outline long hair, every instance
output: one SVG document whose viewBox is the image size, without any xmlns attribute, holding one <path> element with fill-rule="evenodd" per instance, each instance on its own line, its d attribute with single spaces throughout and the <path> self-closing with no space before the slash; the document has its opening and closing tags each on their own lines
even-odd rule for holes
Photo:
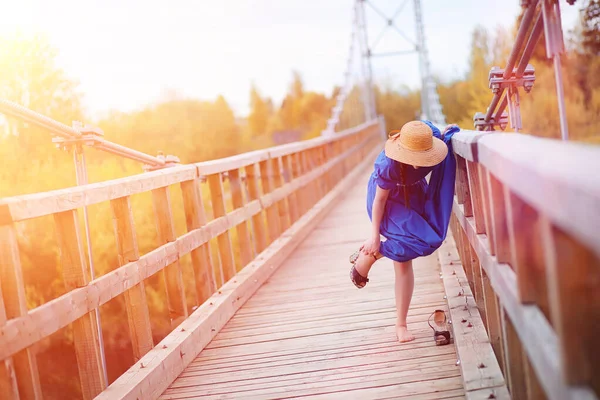
<svg viewBox="0 0 600 400">
<path fill-rule="evenodd" d="M 407 164 L 401 163 L 400 168 L 402 182 L 403 186 L 404 194 L 405 206 L 409 209 L 410 209 L 410 205 L 408 187 L 406 175 L 406 168 L 408 168 Z"/>
</svg>

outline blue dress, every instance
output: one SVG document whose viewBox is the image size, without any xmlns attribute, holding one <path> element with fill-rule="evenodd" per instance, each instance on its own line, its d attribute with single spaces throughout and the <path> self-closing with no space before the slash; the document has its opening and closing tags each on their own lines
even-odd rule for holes
<svg viewBox="0 0 600 400">
<path fill-rule="evenodd" d="M 433 167 L 415 169 L 411 166 L 405 167 L 406 183 L 401 180 L 401 163 L 387 157 L 384 150 L 379 155 L 374 164 L 374 169 L 368 182 L 367 195 L 367 211 L 370 219 L 377 185 L 390 191 L 380 226 L 380 233 L 386 240 L 381 242 L 380 253 L 384 256 L 395 261 L 402 262 L 429 255 L 441 246 L 445 238 L 452 210 L 456 170 L 456 162 L 452 147 L 451 136 L 460 129 L 454 126 L 442 138 L 448 147 L 448 155 L 441 163 Z M 442 139 L 439 129 L 428 121 L 423 121 L 431 127 L 435 137 Z M 409 207 L 405 206 L 404 185 L 408 185 Z M 425 178 L 431 171 L 431 176 L 428 184 Z"/>
</svg>

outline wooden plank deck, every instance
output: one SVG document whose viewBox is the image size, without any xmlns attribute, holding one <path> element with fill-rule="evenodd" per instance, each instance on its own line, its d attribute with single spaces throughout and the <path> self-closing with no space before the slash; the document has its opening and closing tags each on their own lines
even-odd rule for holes
<svg viewBox="0 0 600 400">
<path fill-rule="evenodd" d="M 348 192 L 333 212 L 326 217 L 285 263 L 236 314 L 213 340 L 159 398 L 164 399 L 212 398 L 225 399 L 276 399 L 293 397 L 382 399 L 386 398 L 435 399 L 456 399 L 466 397 L 454 345 L 436 347 L 426 319 L 436 307 L 448 311 L 436 254 L 415 262 L 415 290 L 408 318 L 409 327 L 417 338 L 413 343 L 398 344 L 395 334 L 394 276 L 392 262 L 385 259 L 378 262 L 371 272 L 369 284 L 363 290 L 356 289 L 350 281 L 348 256 L 364 241 L 370 224 L 365 207 L 365 195 L 368 172 L 364 173 L 353 190 Z"/>
</svg>

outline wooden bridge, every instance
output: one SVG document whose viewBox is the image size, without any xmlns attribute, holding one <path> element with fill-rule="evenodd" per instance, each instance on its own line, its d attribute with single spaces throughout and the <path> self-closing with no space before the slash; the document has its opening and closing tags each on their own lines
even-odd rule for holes
<svg viewBox="0 0 600 400">
<path fill-rule="evenodd" d="M 338 134 L 198 164 L 178 166 L 127 178 L 0 200 L 0 398 L 42 399 L 34 346 L 62 328 L 72 324 L 82 395 L 85 399 L 277 398 L 294 397 L 332 398 L 481 399 L 597 399 L 600 392 L 600 348 L 595 339 L 600 313 L 600 151 L 596 148 L 520 135 L 461 131 L 452 139 L 458 167 L 452 227 L 444 244 L 436 253 L 415 263 L 416 286 L 408 321 L 418 338 L 413 342 L 399 345 L 394 334 L 393 271 L 390 261 L 375 265 L 368 287 L 359 291 L 350 283 L 348 257 L 364 239 L 369 223 L 365 208 L 366 181 L 375 156 L 383 147 L 382 125 L 378 119 Z M 66 294 L 36 308 L 27 309 L 16 232 L 18 222 L 50 215 L 54 217 Z M 104 378 L 95 314 L 100 306 L 120 296 L 125 300 L 135 364 L 109 385 Z M 120 266 L 90 282 L 77 215 L 83 207 L 109 201 Z M 163 274 L 173 332 L 154 344 L 143 282 L 155 274 Z M 151 192 L 160 247 L 141 256 L 138 249 L 130 196 Z M 453 344 L 436 347 L 426 318 L 437 308 L 445 309 L 451 320 Z M 176 237 L 172 210 L 184 209 L 188 233 Z M 184 281 L 179 259 L 190 253 L 195 279 Z M 202 194 L 209 192 L 212 214 L 206 217 Z M 181 191 L 182 204 L 173 204 L 170 194 L 174 188 Z M 186 293 L 194 293 L 197 308 L 186 305 Z M 218 244 L 218 259 L 210 255 L 210 241 Z"/>
</svg>

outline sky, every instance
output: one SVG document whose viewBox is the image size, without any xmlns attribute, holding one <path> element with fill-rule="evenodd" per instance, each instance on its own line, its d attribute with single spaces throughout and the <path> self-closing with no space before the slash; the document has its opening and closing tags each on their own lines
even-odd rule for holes
<svg viewBox="0 0 600 400">
<path fill-rule="evenodd" d="M 150 105 L 174 93 L 180 96 L 208 100 L 222 94 L 240 117 L 248 112 L 250 86 L 255 84 L 263 96 L 271 97 L 277 105 L 287 91 L 292 79 L 292 70 L 300 73 L 306 89 L 330 94 L 334 86 L 343 84 L 352 30 L 354 0 L 112 0 L 93 1 L 89 0 L 3 0 L 0 16 L 0 35 L 9 35 L 17 30 L 26 34 L 43 33 L 59 51 L 57 63 L 73 79 L 79 82 L 87 114 L 97 119 L 110 110 L 132 111 Z M 520 8 L 520 0 L 421 0 L 426 39 L 432 73 L 446 80 L 460 78 L 467 70 L 471 33 L 478 24 L 493 30 L 499 26 L 511 30 Z M 373 57 L 372 63 L 375 82 L 388 82 L 396 86 L 419 87 L 418 57 L 412 54 L 392 57 Z M 409 40 L 416 41 L 413 0 L 367 0 L 376 8 L 389 16 L 405 4 L 394 23 Z M 411 43 L 393 29 L 388 29 L 373 50 L 373 54 L 414 49 Z M 373 44 L 386 23 L 367 3 L 366 20 L 369 43 Z M 577 19 L 577 5 L 571 6 L 561 0 L 563 30 L 568 31 Z M 355 64 L 352 75 L 358 77 L 360 72 Z"/>
</svg>

